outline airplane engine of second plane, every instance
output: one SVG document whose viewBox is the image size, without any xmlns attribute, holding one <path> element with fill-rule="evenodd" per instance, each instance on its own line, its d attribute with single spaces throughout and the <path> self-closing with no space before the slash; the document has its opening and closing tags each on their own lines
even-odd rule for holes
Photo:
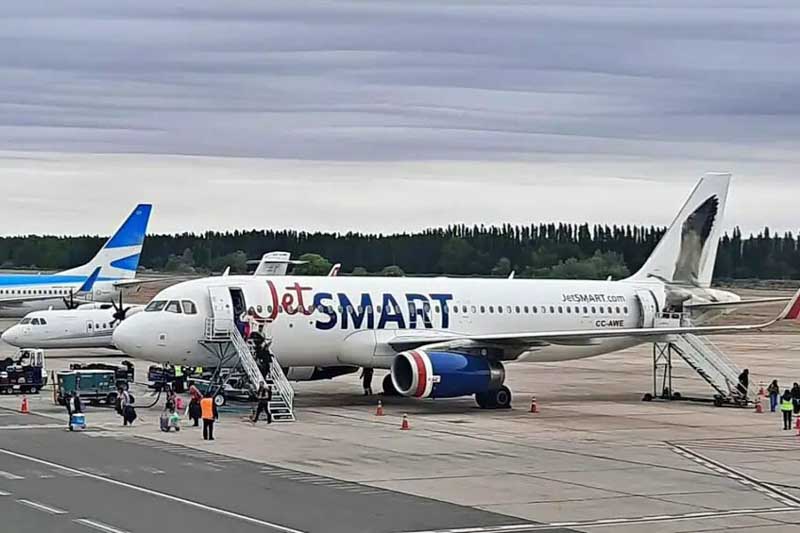
<svg viewBox="0 0 800 533">
<path fill-rule="evenodd" d="M 394 389 L 403 396 L 421 398 L 449 398 L 474 395 L 479 406 L 483 408 L 509 408 L 511 403 L 511 391 L 503 385 L 505 378 L 505 371 L 502 364 L 482 357 L 454 352 L 427 351 L 419 349 L 400 353 L 394 358 L 391 368 L 391 378 Z"/>
</svg>

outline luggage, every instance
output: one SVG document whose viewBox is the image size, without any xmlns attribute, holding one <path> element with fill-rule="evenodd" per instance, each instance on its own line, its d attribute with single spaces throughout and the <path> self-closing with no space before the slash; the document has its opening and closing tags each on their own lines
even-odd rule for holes
<svg viewBox="0 0 800 533">
<path fill-rule="evenodd" d="M 162 431 L 167 433 L 170 429 L 170 419 L 169 414 L 165 412 L 161 414 L 159 419 L 161 432 Z"/>
<path fill-rule="evenodd" d="M 175 406 L 178 411 L 182 411 L 184 408 L 184 402 L 182 398 L 178 397 L 177 397 L 175 401 Z"/>
<path fill-rule="evenodd" d="M 71 416 L 69 427 L 71 431 L 81 431 L 86 429 L 85 414 L 76 413 Z"/>
<path fill-rule="evenodd" d="M 180 414 L 179 416 L 176 412 L 169 415 L 169 428 L 174 428 L 176 432 L 180 431 Z"/>
</svg>

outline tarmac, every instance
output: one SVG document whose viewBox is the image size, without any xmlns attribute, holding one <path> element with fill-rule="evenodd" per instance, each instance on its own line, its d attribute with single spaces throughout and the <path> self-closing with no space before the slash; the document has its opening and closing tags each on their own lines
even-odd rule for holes
<svg viewBox="0 0 800 533">
<path fill-rule="evenodd" d="M 385 416 L 375 416 L 377 397 L 363 397 L 355 375 L 327 382 L 297 383 L 297 423 L 252 425 L 243 411 L 223 411 L 215 442 L 205 442 L 195 427 L 165 434 L 156 427 L 160 407 L 139 410 L 140 419 L 133 428 L 125 428 L 110 408 L 89 407 L 87 432 L 68 433 L 65 413 L 47 393 L 29 398 L 33 415 L 18 414 L 20 397 L 0 396 L 0 519 L 18 531 L 193 532 L 214 531 L 498 533 L 532 531 L 697 532 L 731 531 L 769 533 L 800 531 L 800 443 L 797 431 L 782 431 L 779 414 L 693 402 L 640 401 L 644 393 L 653 391 L 652 347 L 642 347 L 595 358 L 561 363 L 507 365 L 508 384 L 516 395 L 512 411 L 482 411 L 469 399 L 425 401 L 383 397 Z M 750 367 L 753 383 L 778 378 L 783 387 L 800 380 L 800 341 L 791 333 L 716 337 L 717 344 L 742 367 Z M 711 397 L 712 389 L 680 361 L 675 361 L 674 385 L 684 396 Z M 110 351 L 48 351 L 48 365 L 56 370 L 78 360 L 120 361 Z M 150 403 L 144 389 L 137 387 L 137 404 Z M 138 376 L 145 376 L 148 363 L 134 360 Z M 399 429 L 403 413 L 409 416 L 411 430 Z M 540 413 L 530 413 L 530 399 L 535 393 Z M 8 347 L 0 347 L 0 355 L 14 352 Z M 376 390 L 383 374 L 375 374 Z"/>
</svg>

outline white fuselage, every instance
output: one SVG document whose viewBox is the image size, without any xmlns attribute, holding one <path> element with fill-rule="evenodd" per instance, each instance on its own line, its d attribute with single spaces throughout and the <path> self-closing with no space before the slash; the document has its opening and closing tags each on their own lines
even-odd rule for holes
<svg viewBox="0 0 800 533">
<path fill-rule="evenodd" d="M 115 309 L 111 306 L 95 307 L 91 304 L 73 310 L 46 310 L 29 313 L 17 324 L 7 329 L 2 335 L 2 340 L 8 344 L 21 348 L 38 348 L 57 349 L 80 348 L 114 348 L 112 337 L 113 331 L 120 322 L 114 320 Z M 128 313 L 129 317 L 142 308 L 133 308 Z"/>
<path fill-rule="evenodd" d="M 253 277 L 231 276 L 187 281 L 164 290 L 151 301 L 151 309 L 128 319 L 114 333 L 115 344 L 129 355 L 159 362 L 205 366 L 219 365 L 219 358 L 201 344 L 209 319 L 232 320 L 252 308 L 259 317 L 272 319 L 269 330 L 273 339 L 272 350 L 282 366 L 317 367 L 348 365 L 388 368 L 397 352 L 387 343 L 398 336 L 430 336 L 433 343 L 438 336 L 519 333 L 641 327 L 665 306 L 665 286 L 659 281 L 608 281 L 497 279 L 337 277 Z M 622 349 L 641 343 L 637 338 L 621 337 L 580 345 L 545 345 L 519 354 L 514 360 L 537 362 L 585 358 Z M 164 309 L 169 302 L 192 302 L 197 310 L 191 314 Z M 231 301 L 230 292 L 240 294 L 244 302 Z"/>
</svg>

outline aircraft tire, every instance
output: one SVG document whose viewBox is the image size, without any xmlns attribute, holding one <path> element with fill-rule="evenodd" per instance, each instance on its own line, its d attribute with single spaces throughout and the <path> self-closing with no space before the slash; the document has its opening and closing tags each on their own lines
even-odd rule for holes
<svg viewBox="0 0 800 533">
<path fill-rule="evenodd" d="M 511 409 L 512 394 L 509 388 L 505 386 L 503 386 L 498 389 L 491 392 L 492 398 L 492 403 L 494 408 L 501 409 Z"/>
<path fill-rule="evenodd" d="M 395 397 L 400 395 L 394 386 L 391 378 L 391 374 L 387 374 L 384 378 L 382 383 L 383 395 L 388 396 Z"/>
<path fill-rule="evenodd" d="M 222 394 L 218 394 L 213 397 L 214 403 L 217 407 L 221 407 L 225 405 L 226 403 L 226 399 L 224 395 Z"/>
</svg>

